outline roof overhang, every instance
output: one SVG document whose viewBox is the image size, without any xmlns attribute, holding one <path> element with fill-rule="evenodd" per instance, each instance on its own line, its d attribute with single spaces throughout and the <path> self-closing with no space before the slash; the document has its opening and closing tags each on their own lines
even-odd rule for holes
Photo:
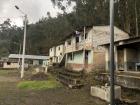
<svg viewBox="0 0 140 105">
<path fill-rule="evenodd" d="M 31 55 L 25 55 L 25 57 L 24 55 L 25 59 L 32 59 L 41 60 L 45 60 L 49 59 L 49 56 L 45 56 Z M 11 54 L 10 53 L 9 58 L 17 59 L 22 58 L 22 55 L 20 54 Z"/>
</svg>

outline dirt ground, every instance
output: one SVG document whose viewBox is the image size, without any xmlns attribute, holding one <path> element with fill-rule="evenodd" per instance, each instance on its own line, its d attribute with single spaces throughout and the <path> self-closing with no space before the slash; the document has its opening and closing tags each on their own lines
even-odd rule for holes
<svg viewBox="0 0 140 105">
<path fill-rule="evenodd" d="M 69 89 L 65 87 L 61 88 L 45 90 L 36 91 L 30 90 L 22 90 L 17 88 L 16 86 L 19 81 L 20 81 L 18 77 L 17 76 L 19 75 L 10 75 L 13 73 L 6 73 L 8 74 L 1 76 L 0 74 L 0 105 L 107 105 L 106 103 L 102 101 L 91 96 L 90 97 L 90 92 L 89 88 L 75 89 Z"/>
</svg>

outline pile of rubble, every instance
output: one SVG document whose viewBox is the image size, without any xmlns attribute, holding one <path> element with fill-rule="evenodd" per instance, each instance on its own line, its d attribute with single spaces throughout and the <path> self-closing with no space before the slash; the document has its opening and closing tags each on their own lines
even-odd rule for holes
<svg viewBox="0 0 140 105">
<path fill-rule="evenodd" d="M 30 80 L 36 80 L 40 81 L 43 80 L 47 80 L 48 78 L 48 76 L 43 72 L 39 72 L 35 74 L 30 77 Z"/>
</svg>

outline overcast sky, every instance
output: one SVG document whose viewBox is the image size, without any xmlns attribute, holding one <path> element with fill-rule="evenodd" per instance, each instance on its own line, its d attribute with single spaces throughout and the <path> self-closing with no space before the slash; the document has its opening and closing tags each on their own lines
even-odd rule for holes
<svg viewBox="0 0 140 105">
<path fill-rule="evenodd" d="M 48 10 L 49 11 L 53 17 L 57 15 L 57 11 L 58 12 L 62 13 L 62 11 L 60 11 L 56 6 L 55 9 L 51 1 L 52 0 L 0 0 L 0 23 L 2 23 L 5 19 L 9 17 L 12 21 L 12 24 L 17 24 L 15 25 L 22 26 L 23 24 L 23 18 L 21 16 L 23 15 L 17 10 L 16 10 L 14 6 L 17 5 L 19 6 L 21 10 L 25 12 L 28 16 L 29 22 L 32 23 L 36 22 L 37 21 L 42 17 L 48 16 L 47 15 Z M 72 7 L 67 10 L 69 13 L 72 9 Z"/>
</svg>

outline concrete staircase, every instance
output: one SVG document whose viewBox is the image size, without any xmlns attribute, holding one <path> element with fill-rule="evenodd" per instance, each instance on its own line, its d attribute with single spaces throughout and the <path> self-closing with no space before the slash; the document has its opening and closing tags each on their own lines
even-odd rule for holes
<svg viewBox="0 0 140 105">
<path fill-rule="evenodd" d="M 61 59 L 59 64 L 60 66 L 64 66 L 65 64 L 65 62 L 66 54 L 64 54 Z"/>
<path fill-rule="evenodd" d="M 78 72 L 70 70 L 65 70 L 67 69 L 59 71 L 57 78 L 59 81 L 66 85 L 70 88 L 79 88 L 84 85 L 82 83 L 83 72 Z"/>
</svg>

